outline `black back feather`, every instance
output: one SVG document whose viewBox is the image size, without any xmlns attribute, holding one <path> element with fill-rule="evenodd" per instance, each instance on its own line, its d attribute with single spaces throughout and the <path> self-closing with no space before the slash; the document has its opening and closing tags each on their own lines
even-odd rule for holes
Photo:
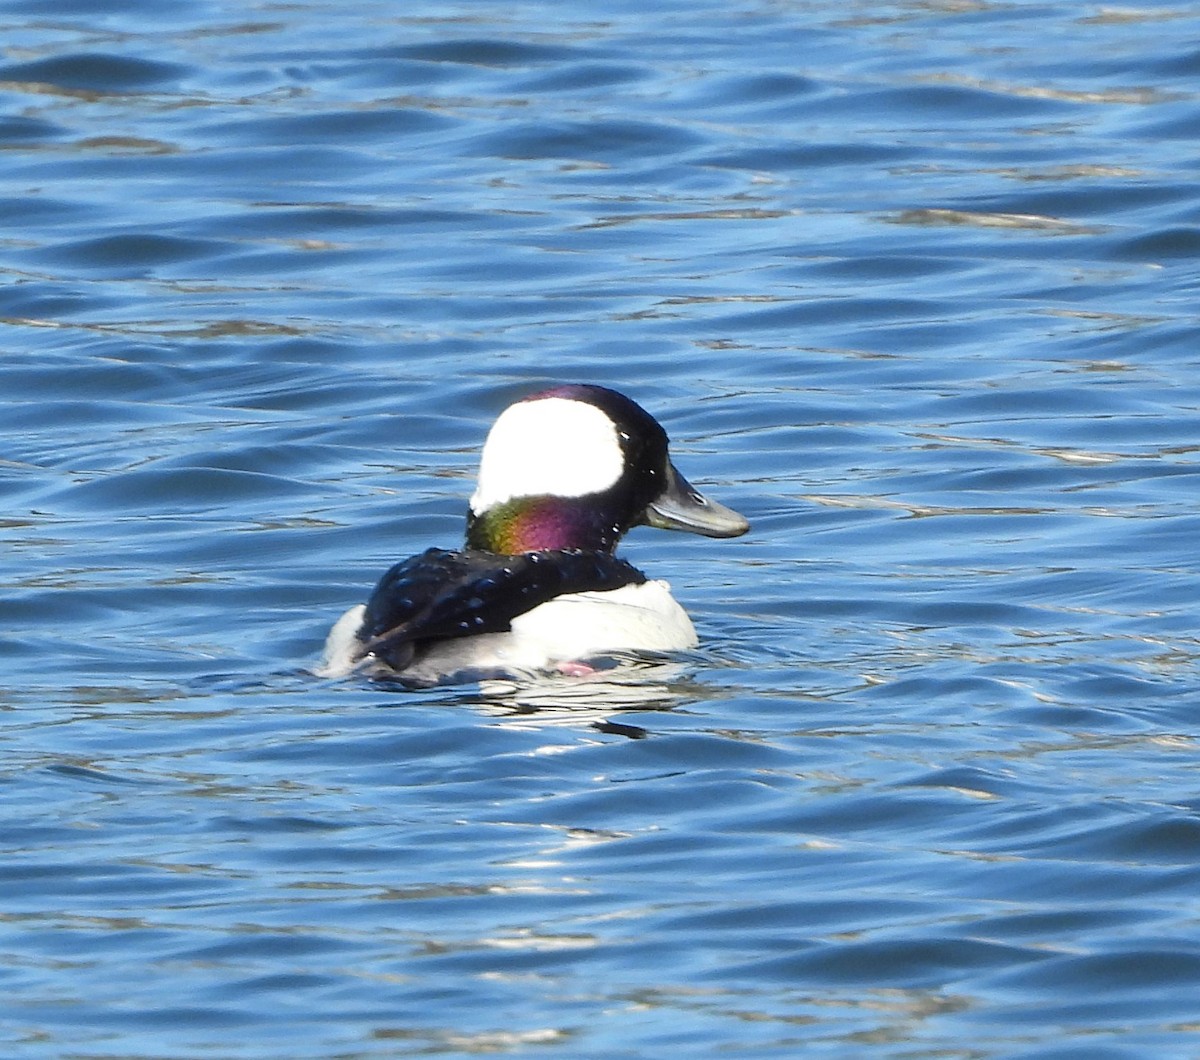
<svg viewBox="0 0 1200 1060">
<path fill-rule="evenodd" d="M 428 642 L 511 630 L 511 620 L 558 596 L 585 591 L 605 591 L 645 582 L 645 576 L 630 564 L 608 552 L 588 550 L 535 551 L 509 556 L 478 550 L 452 551 L 433 548 L 392 566 L 382 577 L 368 601 L 359 634 L 364 653 L 373 655 L 397 670 L 404 670 Z"/>
</svg>

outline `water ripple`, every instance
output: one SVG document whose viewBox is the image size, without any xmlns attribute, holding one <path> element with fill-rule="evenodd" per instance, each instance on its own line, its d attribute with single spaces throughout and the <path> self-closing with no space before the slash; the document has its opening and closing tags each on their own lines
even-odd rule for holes
<svg viewBox="0 0 1200 1060">
<path fill-rule="evenodd" d="M 7 340 L 0 375 L 5 720 L 0 1037 L 12 1055 L 235 1056 L 565 1055 L 1170 1056 L 1196 1052 L 1196 534 L 1195 92 L 1197 15 L 1190 5 L 948 4 L 531 5 L 242 7 L 42 0 L 6 4 L 0 84 L 0 320 Z M 622 547 L 631 562 L 670 582 L 700 629 L 701 648 L 668 660 L 622 660 L 589 678 L 412 691 L 369 680 L 325 681 L 310 674 L 328 625 L 402 555 L 459 541 L 482 433 L 507 402 L 559 378 L 624 388 L 664 420 L 685 473 L 751 517 L 753 533 L 726 543 L 636 529 Z"/>
</svg>

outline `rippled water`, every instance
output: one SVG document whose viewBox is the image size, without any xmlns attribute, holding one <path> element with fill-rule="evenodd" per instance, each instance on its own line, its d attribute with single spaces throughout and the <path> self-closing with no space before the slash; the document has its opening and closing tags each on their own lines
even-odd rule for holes
<svg viewBox="0 0 1200 1060">
<path fill-rule="evenodd" d="M 60 1057 L 366 1057 L 489 1053 L 573 1057 L 1123 1057 L 1200 1056 L 1200 794 L 1196 764 L 1200 192 L 1196 185 L 1200 16 L 1190 2 L 896 2 L 252 4 L 27 0 L 0 4 L 0 316 L 4 785 L 0 872 L 0 1037 L 5 1055 Z M 687 475 L 754 521 L 748 537 L 724 543 L 637 530 L 624 555 L 673 585 L 700 628 L 702 649 L 674 663 L 534 686 L 407 692 L 310 676 L 327 626 L 397 557 L 458 540 L 478 446 L 491 417 L 513 397 L 558 379 L 617 385 L 661 417 Z"/>
</svg>

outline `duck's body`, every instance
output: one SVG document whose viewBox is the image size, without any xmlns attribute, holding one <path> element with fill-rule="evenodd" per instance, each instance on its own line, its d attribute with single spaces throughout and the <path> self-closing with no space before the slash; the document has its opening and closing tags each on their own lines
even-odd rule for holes
<svg viewBox="0 0 1200 1060">
<path fill-rule="evenodd" d="M 694 626 L 663 581 L 651 580 L 613 553 L 623 532 L 640 522 L 715 536 L 736 536 L 749 528 L 743 517 L 698 495 L 669 462 L 665 431 L 629 398 L 597 386 L 567 386 L 537 394 L 506 409 L 488 436 L 468 517 L 467 548 L 457 551 L 433 549 L 395 565 L 380 581 L 367 604 L 349 610 L 329 633 L 322 673 L 333 676 L 359 669 L 420 685 L 557 669 L 575 673 L 587 658 L 624 651 L 668 652 L 696 646 Z"/>
<path fill-rule="evenodd" d="M 580 661 L 627 652 L 674 652 L 696 647 L 698 640 L 688 615 L 672 596 L 667 581 L 655 580 L 606 592 L 569 593 L 553 599 L 511 620 L 511 630 L 435 641 L 399 672 L 380 659 L 365 655 L 359 634 L 367 607 L 360 604 L 348 611 L 329 633 L 323 675 L 339 676 L 362 666 L 369 674 L 402 676 L 406 683 L 423 686 L 458 680 L 510 677 L 556 670 L 566 673 L 587 672 L 575 668 Z"/>
</svg>

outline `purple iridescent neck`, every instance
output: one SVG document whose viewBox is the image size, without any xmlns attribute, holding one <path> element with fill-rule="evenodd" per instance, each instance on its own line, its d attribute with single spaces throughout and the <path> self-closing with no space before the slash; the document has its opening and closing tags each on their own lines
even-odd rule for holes
<svg viewBox="0 0 1200 1060">
<path fill-rule="evenodd" d="M 592 505 L 577 499 L 548 496 L 514 498 L 481 514 L 469 513 L 466 543 L 468 548 L 513 555 L 525 552 L 545 550 L 584 549 L 611 552 L 620 538 L 623 528 L 602 517 Z"/>
</svg>

